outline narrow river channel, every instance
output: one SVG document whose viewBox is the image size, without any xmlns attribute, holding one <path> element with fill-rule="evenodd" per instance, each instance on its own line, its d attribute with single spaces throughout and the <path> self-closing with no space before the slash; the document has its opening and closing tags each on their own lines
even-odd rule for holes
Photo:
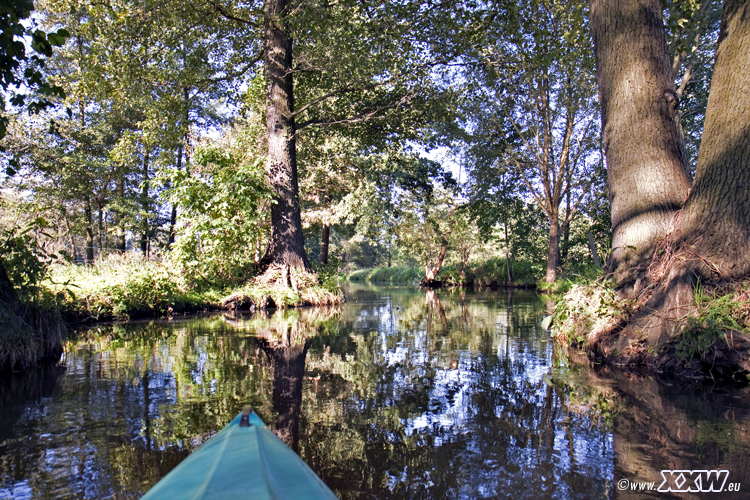
<svg viewBox="0 0 750 500">
<path fill-rule="evenodd" d="M 247 403 L 298 453 L 342 499 L 615 498 L 750 498 L 750 393 L 747 388 L 729 388 L 644 377 L 617 370 L 576 365 L 556 348 L 539 324 L 545 312 L 545 300 L 530 292 L 422 291 L 410 288 L 351 286 L 341 310 L 307 309 L 248 315 L 221 314 L 94 327 L 68 343 L 60 367 L 0 381 L 0 499 L 137 499 L 197 447 L 236 416 Z M 656 491 L 664 481 L 662 471 L 728 470 L 722 494 L 664 493 Z"/>
</svg>

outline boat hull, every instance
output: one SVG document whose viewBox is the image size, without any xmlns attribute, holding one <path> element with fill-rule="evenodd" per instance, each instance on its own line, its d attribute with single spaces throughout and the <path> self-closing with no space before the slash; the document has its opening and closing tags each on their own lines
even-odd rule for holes
<svg viewBox="0 0 750 500">
<path fill-rule="evenodd" d="M 224 428 L 200 447 L 145 494 L 141 500 L 187 500 L 231 499 L 276 500 L 292 499 L 299 500 L 333 500 L 338 499 L 333 493 L 302 459 L 269 430 L 260 418 L 251 411 L 244 411 Z"/>
</svg>

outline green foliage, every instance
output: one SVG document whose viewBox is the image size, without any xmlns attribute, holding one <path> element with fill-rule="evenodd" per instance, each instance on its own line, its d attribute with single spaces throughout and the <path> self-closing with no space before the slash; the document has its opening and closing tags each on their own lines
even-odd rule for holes
<svg viewBox="0 0 750 500">
<path fill-rule="evenodd" d="M 378 267 L 371 269 L 364 269 L 352 272 L 347 276 L 348 280 L 355 282 L 387 283 L 392 284 L 407 284 L 416 285 L 424 275 L 422 268 L 410 267 Z"/>
<path fill-rule="evenodd" d="M 49 264 L 59 256 L 47 252 L 39 246 L 37 237 L 46 225 L 46 221 L 40 216 L 21 226 L 13 225 L 0 231 L 0 264 L 4 269 L 19 301 L 20 315 L 13 310 L 10 305 L 0 298 L 0 368 L 9 367 L 13 368 L 33 366 L 44 357 L 56 358 L 60 353 L 59 348 L 62 335 L 66 327 L 60 315 L 56 304 L 58 297 L 46 287 L 49 276 Z"/>
<path fill-rule="evenodd" d="M 206 308 L 211 302 L 211 293 L 200 294 L 188 289 L 180 275 L 167 263 L 148 261 L 136 256 L 117 256 L 113 255 L 90 266 L 64 265 L 56 265 L 52 267 L 52 290 L 65 294 L 65 301 L 60 304 L 66 315 L 79 320 L 93 319 L 98 320 L 125 319 L 137 317 L 159 316 L 174 312 L 192 311 Z"/>
<path fill-rule="evenodd" d="M 317 266 L 316 271 L 319 280 L 323 288 L 333 293 L 339 293 L 339 268 L 341 263 L 340 258 L 336 255 L 329 255 L 328 263 L 324 266 Z"/>
<path fill-rule="evenodd" d="M 727 342 L 726 333 L 732 331 L 748 333 L 747 324 L 739 324 L 745 314 L 744 308 L 746 305 L 739 301 L 735 293 L 720 295 L 706 291 L 700 284 L 696 287 L 694 295 L 697 309 L 697 316 L 688 316 L 686 325 L 680 334 L 675 344 L 678 356 L 683 359 L 691 360 L 697 355 L 703 360 L 713 345 L 721 341 Z"/>
<path fill-rule="evenodd" d="M 233 140 L 230 148 L 226 149 L 217 144 L 204 145 L 197 148 L 194 158 L 197 169 L 191 173 L 174 170 L 171 177 L 170 201 L 179 206 L 180 214 L 178 229 L 180 235 L 171 254 L 172 260 L 178 264 L 190 284 L 218 286 L 246 281 L 254 271 L 254 253 L 258 251 L 259 242 L 265 238 L 263 223 L 265 215 L 261 207 L 271 197 L 265 184 L 262 164 L 263 158 L 248 156 L 243 149 L 253 138 L 241 133 Z"/>
<path fill-rule="evenodd" d="M 37 299 L 43 289 L 42 284 L 48 276 L 49 265 L 52 260 L 56 260 L 58 256 L 54 254 L 48 254 L 38 243 L 36 235 L 42 232 L 47 223 L 43 218 L 39 217 L 21 227 L 14 225 L 0 231 L 0 262 L 4 265 L 9 278 L 21 300 L 28 301 Z"/>
<path fill-rule="evenodd" d="M 52 56 L 52 46 L 61 46 L 70 35 L 63 27 L 54 33 L 48 33 L 36 28 L 30 19 L 34 6 L 32 0 L 4 0 L 0 5 L 0 89 L 0 111 L 6 111 L 6 91 L 11 91 L 9 102 L 15 106 L 23 106 L 26 102 L 27 95 L 19 92 L 13 92 L 14 88 L 25 87 L 37 91 L 37 98 L 28 104 L 28 110 L 33 113 L 37 113 L 51 104 L 51 98 L 64 96 L 61 88 L 50 84 L 46 79 L 42 71 L 45 66 L 45 58 Z M 0 140 L 5 136 L 8 123 L 8 117 L 3 113 L 0 117 Z M 6 170 L 8 175 L 13 175 L 18 162 L 13 160 Z M 29 56 L 26 50 L 28 41 L 36 54 Z"/>
</svg>

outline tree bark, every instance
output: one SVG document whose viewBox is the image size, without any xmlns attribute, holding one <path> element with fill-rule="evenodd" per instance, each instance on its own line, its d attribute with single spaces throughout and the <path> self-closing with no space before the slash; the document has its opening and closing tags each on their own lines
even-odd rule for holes
<svg viewBox="0 0 750 500">
<path fill-rule="evenodd" d="M 147 151 L 144 157 L 142 173 L 143 177 L 141 189 L 141 208 L 143 212 L 143 216 L 141 232 L 140 248 L 145 258 L 148 258 L 148 247 L 149 229 L 148 216 L 150 207 L 148 198 L 149 194 L 149 154 Z"/>
<path fill-rule="evenodd" d="M 124 253 L 126 249 L 126 235 L 124 225 L 124 218 L 122 214 L 119 210 L 116 214 L 116 236 L 115 247 L 118 252 Z M 121 206 L 124 198 L 124 176 L 120 175 L 116 180 L 115 194 Z"/>
<path fill-rule="evenodd" d="M 447 253 L 448 245 L 448 241 L 444 238 L 437 256 L 434 261 L 427 263 L 425 267 L 425 277 L 421 284 L 428 286 L 434 286 L 436 278 L 441 269 L 445 257 Z"/>
<path fill-rule="evenodd" d="M 173 204 L 171 209 L 170 220 L 170 225 L 169 234 L 166 247 L 168 250 L 175 241 L 175 231 L 177 216 L 177 205 Z M 177 155 L 176 168 L 178 172 L 181 170 L 182 166 L 183 144 L 178 145 Z"/>
<path fill-rule="evenodd" d="M 660 2 L 656 0 L 591 0 L 591 27 L 594 43 L 602 120 L 602 139 L 608 168 L 613 234 L 613 248 L 606 270 L 622 286 L 624 295 L 637 288 L 642 272 L 638 270 L 652 255 L 658 240 L 667 234 L 690 189 L 690 181 L 683 154 L 676 110 L 677 101 L 667 49 Z"/>
<path fill-rule="evenodd" d="M 549 243 L 546 276 L 546 283 L 551 284 L 555 283 L 557 276 L 557 272 L 559 252 L 560 229 L 558 212 L 555 208 L 550 214 L 549 219 L 550 223 L 549 234 Z"/>
<path fill-rule="evenodd" d="M 657 367 L 677 361 L 666 354 L 660 357 L 651 356 L 651 348 L 663 345 L 681 332 L 686 319 L 695 306 L 693 297 L 696 280 L 700 277 L 705 285 L 747 278 L 750 272 L 750 128 L 750 53 L 750 0 L 725 0 L 716 58 L 694 186 L 682 209 L 676 230 L 669 234 L 658 264 L 648 273 L 652 285 L 623 330 L 606 338 L 598 348 L 605 358 L 613 354 L 621 362 L 647 361 Z M 666 182 L 662 190 L 676 195 L 674 179 L 680 176 L 658 178 L 646 171 L 630 185 L 612 183 L 614 166 L 610 166 L 610 189 L 629 189 L 636 193 L 660 181 Z M 750 345 L 737 341 L 728 350 L 734 353 L 730 368 L 735 371 L 746 371 Z M 649 103 L 624 94 L 618 104 L 623 107 L 632 106 L 636 114 Z M 611 135 L 611 140 L 628 136 L 629 131 L 618 127 Z M 676 141 L 663 142 L 664 150 L 675 156 Z M 652 122 L 646 122 L 643 129 L 655 138 L 657 130 Z M 719 362 L 715 360 L 701 360 L 711 363 L 702 368 L 709 371 Z M 597 3 L 606 3 L 599 0 L 592 0 L 592 27 Z M 636 170 L 640 162 L 635 157 L 630 159 L 632 170 Z M 719 350 L 727 344 L 718 340 L 712 350 Z M 668 97 L 661 106 L 671 113 Z M 651 245 L 658 243 L 658 234 L 653 234 Z M 662 114 L 666 123 L 674 114 Z M 613 226 L 617 227 L 613 203 Z M 663 203 L 659 207 L 664 213 L 667 206 Z M 658 1 L 652 8 L 658 12 Z M 681 174 L 675 165 L 674 174 Z M 601 56 L 597 45 L 597 60 Z"/>
<path fill-rule="evenodd" d="M 288 0 L 266 0 L 264 4 L 264 57 L 267 88 L 266 112 L 268 145 L 268 159 L 265 169 L 275 202 L 271 205 L 271 231 L 269 244 L 265 255 L 261 262 L 261 269 L 273 266 L 291 267 L 311 272 L 311 267 L 304 246 L 304 237 L 302 228 L 296 156 L 292 67 L 292 39 L 288 36 L 285 18 L 288 14 Z"/>
<path fill-rule="evenodd" d="M 326 266 L 328 263 L 329 250 L 330 236 L 330 225 L 327 223 L 323 225 L 321 235 L 321 244 L 320 257 L 319 261 L 321 266 Z"/>
<path fill-rule="evenodd" d="M 719 40 L 693 189 L 683 212 L 682 237 L 688 246 L 696 252 L 698 271 L 704 279 L 740 279 L 750 275 L 750 90 L 750 0 L 725 0 Z"/>
<path fill-rule="evenodd" d="M 85 229 L 86 233 L 86 264 L 92 264 L 94 260 L 94 238 L 93 217 L 91 204 L 90 200 L 87 200 L 84 211 L 86 225 Z"/>
</svg>

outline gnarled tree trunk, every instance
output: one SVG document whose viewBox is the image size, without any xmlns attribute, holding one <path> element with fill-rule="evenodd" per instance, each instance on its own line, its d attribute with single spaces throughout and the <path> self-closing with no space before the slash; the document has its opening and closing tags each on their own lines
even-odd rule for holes
<svg viewBox="0 0 750 500">
<path fill-rule="evenodd" d="M 627 176 L 617 176 L 624 171 L 638 172 L 640 163 L 637 158 L 625 157 L 610 165 L 611 189 L 671 194 L 672 198 L 662 197 L 653 210 L 661 215 L 661 225 L 668 227 L 672 218 L 675 230 L 660 242 L 661 233 L 645 227 L 639 237 L 652 249 L 659 244 L 664 250 L 653 262 L 648 274 L 642 265 L 638 275 L 653 284 L 642 297 L 641 304 L 618 336 L 611 336 L 602 348 L 603 352 L 617 352 L 619 358 L 645 359 L 647 348 L 661 345 L 681 332 L 687 316 L 694 308 L 693 292 L 698 277 L 707 285 L 728 280 L 746 279 L 750 274 L 750 112 L 750 53 L 750 0 L 725 0 L 717 54 L 694 185 L 678 218 L 665 209 L 676 205 L 682 186 L 676 179 L 683 177 L 674 158 L 671 176 L 656 176 L 667 171 L 659 164 L 626 182 Z M 660 140 L 662 152 L 677 158 L 679 142 L 656 134 L 658 125 L 668 125 L 674 114 L 669 92 L 665 90 L 663 103 L 638 99 L 638 94 L 624 94 L 617 97 L 620 107 L 634 106 L 630 114 L 646 114 L 651 107 L 660 107 L 662 119 L 644 123 L 645 136 L 634 135 L 627 128 L 615 127 L 605 144 L 622 141 L 627 149 L 647 148 Z M 658 1 L 648 1 L 648 7 L 623 13 L 622 7 L 631 7 L 643 1 L 592 0 L 592 25 L 606 32 L 608 26 L 620 26 L 624 36 L 633 30 L 622 28 L 631 24 L 630 16 L 652 12 L 639 21 L 641 25 L 653 24 L 653 38 L 663 38 Z M 728 356 L 711 360 L 709 368 L 721 364 L 734 370 L 746 370 L 750 343 L 742 339 L 735 341 Z M 605 71 L 598 77 L 611 87 L 634 87 L 626 72 L 610 82 Z M 611 270 L 621 284 L 625 278 L 619 272 L 627 259 L 617 258 L 610 261 Z M 602 50 L 601 39 L 595 39 L 598 61 L 614 57 Z M 666 355 L 658 359 L 648 355 L 648 360 L 659 366 L 670 361 Z M 622 230 L 616 217 L 613 203 L 613 222 L 615 239 Z M 606 104 L 607 89 L 601 91 L 603 120 L 607 114 Z M 633 214 L 643 214 L 650 206 L 632 205 Z M 714 351 L 726 346 L 725 342 L 717 342 Z M 634 53 L 626 49 L 618 48 L 618 53 Z M 613 12 L 626 17 L 612 19 Z M 608 14 L 602 17 L 604 3 Z M 648 64 L 654 64 L 657 58 L 653 56 Z"/>
</svg>

